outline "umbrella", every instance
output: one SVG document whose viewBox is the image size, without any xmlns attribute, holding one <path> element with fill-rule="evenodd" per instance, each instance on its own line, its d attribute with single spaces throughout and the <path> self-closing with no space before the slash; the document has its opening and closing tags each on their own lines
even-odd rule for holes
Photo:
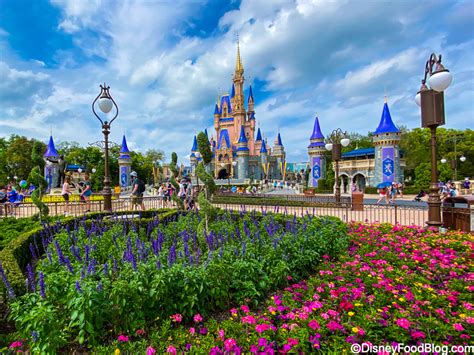
<svg viewBox="0 0 474 355">
<path fill-rule="evenodd" d="M 378 189 L 385 188 L 391 186 L 392 183 L 390 182 L 381 182 L 383 183 L 379 183 L 377 186 Z"/>
</svg>

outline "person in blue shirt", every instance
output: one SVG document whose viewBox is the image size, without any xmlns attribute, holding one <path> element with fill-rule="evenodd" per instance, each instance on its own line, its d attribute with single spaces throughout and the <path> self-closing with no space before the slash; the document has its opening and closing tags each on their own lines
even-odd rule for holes
<svg viewBox="0 0 474 355">
<path fill-rule="evenodd" d="M 5 205 L 6 209 L 6 213 L 12 215 L 14 211 L 13 210 L 13 205 L 16 201 L 18 196 L 18 194 L 14 188 L 10 185 L 9 185 L 7 189 L 7 201 Z"/>
</svg>

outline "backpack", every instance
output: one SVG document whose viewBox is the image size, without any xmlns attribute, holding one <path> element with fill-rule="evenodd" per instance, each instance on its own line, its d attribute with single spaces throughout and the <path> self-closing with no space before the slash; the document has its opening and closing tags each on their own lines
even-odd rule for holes
<svg viewBox="0 0 474 355">
<path fill-rule="evenodd" d="M 143 181 L 139 179 L 137 179 L 136 184 L 138 185 L 137 189 L 137 193 L 139 194 L 143 194 L 145 191 L 146 190 L 145 185 Z"/>
</svg>

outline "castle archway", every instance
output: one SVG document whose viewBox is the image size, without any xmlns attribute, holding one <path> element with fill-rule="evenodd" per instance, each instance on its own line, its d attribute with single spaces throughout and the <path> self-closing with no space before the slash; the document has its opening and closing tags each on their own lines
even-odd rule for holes
<svg viewBox="0 0 474 355">
<path fill-rule="evenodd" d="M 340 182 L 341 192 L 345 194 L 348 193 L 349 193 L 349 185 L 350 179 L 348 175 L 344 174 L 340 174 Z"/>
<path fill-rule="evenodd" d="M 364 191 L 366 186 L 366 179 L 364 175 L 360 173 L 358 173 L 354 175 L 352 180 L 356 187 L 357 187 L 358 191 Z"/>
<path fill-rule="evenodd" d="M 226 168 L 223 168 L 219 170 L 218 175 L 218 179 L 227 179 L 229 174 L 230 173 L 228 173 Z"/>
</svg>

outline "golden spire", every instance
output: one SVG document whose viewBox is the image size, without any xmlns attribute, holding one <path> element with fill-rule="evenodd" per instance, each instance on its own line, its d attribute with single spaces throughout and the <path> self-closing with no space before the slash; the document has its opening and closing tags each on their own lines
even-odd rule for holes
<svg viewBox="0 0 474 355">
<path fill-rule="evenodd" d="M 242 73 L 244 69 L 241 60 L 240 53 L 239 38 L 237 34 L 237 49 L 236 64 L 235 71 L 241 73 Z"/>
</svg>

